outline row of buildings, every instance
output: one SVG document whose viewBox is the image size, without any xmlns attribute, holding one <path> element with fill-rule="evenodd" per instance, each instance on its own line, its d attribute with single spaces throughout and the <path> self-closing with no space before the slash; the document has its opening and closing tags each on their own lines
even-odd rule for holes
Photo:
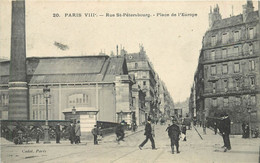
<svg viewBox="0 0 260 163">
<path fill-rule="evenodd" d="M 232 128 L 232 132 L 235 133 L 241 132 L 241 122 L 248 122 L 252 124 L 253 128 L 260 125 L 260 42 L 260 11 L 254 11 L 253 1 L 249 0 L 243 6 L 243 13 L 238 15 L 222 18 L 218 4 L 209 14 L 209 28 L 203 37 L 202 46 L 199 58 L 197 69 L 194 76 L 194 80 L 190 95 L 189 106 L 190 113 L 192 117 L 203 122 L 208 118 L 219 116 L 221 113 L 225 112 L 229 114 L 233 123 Z M 260 7 L 260 3 L 258 0 L 258 10 Z"/>
<path fill-rule="evenodd" d="M 26 83 L 28 90 L 28 110 L 21 112 L 16 108 L 10 111 L 10 86 L 11 70 L 14 66 L 13 62 L 20 62 L 20 59 L 12 60 L 4 60 L 0 62 L 0 117 L 2 120 L 9 119 L 19 120 L 19 119 L 42 120 L 46 120 L 46 100 L 44 96 L 43 90 L 47 85 L 50 90 L 50 97 L 48 100 L 48 120 L 64 120 L 72 114 L 74 109 L 84 128 L 84 123 L 93 125 L 97 121 L 119 122 L 125 120 L 129 125 L 133 120 L 139 125 L 145 122 L 147 117 L 150 116 L 156 119 L 169 115 L 170 109 L 173 109 L 173 101 L 166 87 L 154 70 L 142 46 L 139 53 L 128 53 L 123 49 L 118 56 L 98 55 L 94 56 L 44 57 L 34 57 L 26 58 Z M 19 77 L 15 74 L 13 78 Z M 19 70 L 19 67 L 14 68 Z"/>
<path fill-rule="evenodd" d="M 0 59 L 0 120 L 65 120 L 76 119 L 81 121 L 81 130 L 83 134 L 89 132 L 97 121 L 114 122 L 120 122 L 124 120 L 129 124 L 135 121 L 137 125 L 143 124 L 150 115 L 154 120 L 162 117 L 169 116 L 170 109 L 173 109 L 173 101 L 165 85 L 156 73 L 142 46 L 140 46 L 140 52 L 136 53 L 127 53 L 123 48 L 118 54 L 118 45 L 117 47 L 117 56 L 100 55 L 92 56 L 75 56 L 53 57 L 26 57 L 25 12 L 25 1 L 12 1 L 11 55 L 10 60 Z"/>
</svg>

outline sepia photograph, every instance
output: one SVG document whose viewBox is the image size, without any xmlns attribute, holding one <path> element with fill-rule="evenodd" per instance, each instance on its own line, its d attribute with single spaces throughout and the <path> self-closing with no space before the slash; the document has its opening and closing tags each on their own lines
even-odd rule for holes
<svg viewBox="0 0 260 163">
<path fill-rule="evenodd" d="M 0 7 L 0 162 L 5 163 L 125 163 L 236 163 L 260 163 L 260 6 L 260 0 L 169 0 L 162 1 L 152 0 L 119 0 L 115 1 L 101 0 L 0 0 Z"/>
</svg>

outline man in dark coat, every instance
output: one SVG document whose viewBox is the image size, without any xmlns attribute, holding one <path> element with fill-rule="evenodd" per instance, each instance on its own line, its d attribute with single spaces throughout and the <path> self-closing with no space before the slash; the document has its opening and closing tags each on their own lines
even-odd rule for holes
<svg viewBox="0 0 260 163">
<path fill-rule="evenodd" d="M 168 134 L 170 138 L 171 142 L 172 155 L 173 153 L 174 155 L 174 144 L 176 147 L 177 153 L 180 153 L 179 148 L 179 137 L 181 132 L 176 120 L 173 120 L 173 124 L 172 125 L 168 127 Z"/>
<path fill-rule="evenodd" d="M 98 130 L 97 125 L 94 125 L 94 127 L 91 132 L 92 132 L 92 133 L 94 137 L 94 145 L 97 145 L 98 143 L 97 137 L 98 135 Z"/>
<path fill-rule="evenodd" d="M 155 150 L 156 150 L 154 141 L 152 131 L 151 123 L 151 119 L 149 117 L 148 119 L 145 127 L 145 131 L 144 135 L 146 135 L 146 139 L 139 145 L 139 149 L 142 150 L 142 148 L 147 142 L 149 138 L 150 140 L 152 145 L 152 149 Z"/>
<path fill-rule="evenodd" d="M 57 125 L 55 127 L 56 143 L 60 143 L 60 138 L 61 134 L 60 125 L 58 122 Z"/>
<path fill-rule="evenodd" d="M 116 131 L 117 141 L 119 145 L 121 140 L 124 141 L 124 135 L 125 137 L 124 128 L 125 121 L 123 121 L 116 127 Z"/>
<path fill-rule="evenodd" d="M 223 116 L 221 121 L 222 129 L 222 135 L 224 142 L 225 149 L 224 152 L 228 151 L 226 150 L 231 150 L 230 139 L 229 140 L 230 129 L 231 121 L 228 115 L 229 114 L 224 114 L 224 116 Z"/>
<path fill-rule="evenodd" d="M 75 141 L 75 126 L 73 122 L 72 122 L 69 127 L 69 139 L 72 145 Z"/>
</svg>

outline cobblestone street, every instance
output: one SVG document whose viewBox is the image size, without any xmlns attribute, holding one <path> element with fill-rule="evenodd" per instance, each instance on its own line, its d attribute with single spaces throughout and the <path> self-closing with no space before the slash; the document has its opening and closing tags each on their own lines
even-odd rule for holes
<svg viewBox="0 0 260 163">
<path fill-rule="evenodd" d="M 126 162 L 172 162 L 174 159 L 174 162 L 230 162 L 259 162 L 259 139 L 243 139 L 239 136 L 231 136 L 231 140 L 232 150 L 225 153 L 221 147 L 223 144 L 221 135 L 214 135 L 213 131 L 208 129 L 206 134 L 202 134 L 202 128 L 198 127 L 197 129 L 203 138 L 202 140 L 194 129 L 190 130 L 187 130 L 187 141 L 180 141 L 180 154 L 171 154 L 170 141 L 168 138 L 167 131 L 165 133 L 166 125 L 162 126 L 158 125 L 155 128 L 155 142 L 157 149 L 152 151 L 150 141 L 145 145 L 141 151 L 137 146 L 146 138 L 143 134 L 143 128 L 139 126 L 139 130 L 135 133 L 130 132 L 132 131 L 127 131 L 125 141 L 118 144 L 115 140 L 115 135 L 106 136 L 99 145 L 94 146 L 92 142 L 83 142 L 79 145 L 71 145 L 68 141 L 64 141 L 60 144 L 55 144 L 53 141 L 52 144 L 39 144 L 15 145 L 8 143 L 1 142 L 2 159 L 1 162 L 49 162 Z"/>
</svg>

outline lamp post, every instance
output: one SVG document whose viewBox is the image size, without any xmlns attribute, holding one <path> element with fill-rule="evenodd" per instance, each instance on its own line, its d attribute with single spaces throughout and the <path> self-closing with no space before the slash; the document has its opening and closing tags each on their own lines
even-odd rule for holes
<svg viewBox="0 0 260 163">
<path fill-rule="evenodd" d="M 122 122 L 123 118 L 122 120 L 123 116 L 123 112 L 122 109 L 120 113 L 121 121 L 119 122 Z"/>
<path fill-rule="evenodd" d="M 46 100 L 46 118 L 45 122 L 44 135 L 44 144 L 50 143 L 49 133 L 48 118 L 48 98 L 50 98 L 50 87 L 49 89 L 47 85 L 44 89 L 43 87 L 43 91 L 44 97 Z"/>
<path fill-rule="evenodd" d="M 247 108 L 249 115 L 249 138 L 251 138 L 251 108 Z"/>
</svg>

